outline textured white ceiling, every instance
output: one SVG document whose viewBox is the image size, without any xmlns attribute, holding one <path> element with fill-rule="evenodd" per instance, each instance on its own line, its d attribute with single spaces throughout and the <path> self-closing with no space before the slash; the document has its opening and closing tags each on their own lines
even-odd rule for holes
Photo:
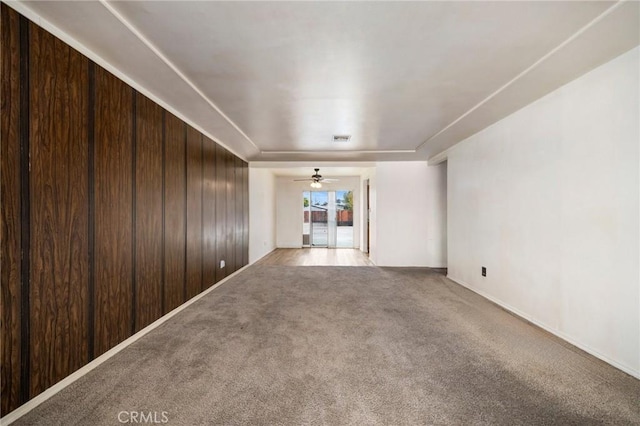
<svg viewBox="0 0 640 426">
<path fill-rule="evenodd" d="M 266 161 L 336 161 L 415 160 L 429 158 L 541 96 L 640 43 L 637 2 L 541 2 L 181 2 L 48 2 L 29 2 L 25 6 L 53 23 L 217 140 L 247 159 Z M 331 141 L 332 134 L 352 134 L 350 143 L 337 144 Z"/>
</svg>

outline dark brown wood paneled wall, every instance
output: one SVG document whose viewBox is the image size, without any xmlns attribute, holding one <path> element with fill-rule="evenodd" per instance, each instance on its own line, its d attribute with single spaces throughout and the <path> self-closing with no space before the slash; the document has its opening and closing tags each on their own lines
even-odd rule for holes
<svg viewBox="0 0 640 426">
<path fill-rule="evenodd" d="M 186 124 L 172 114 L 167 112 L 165 116 L 165 134 L 164 149 L 165 157 L 164 180 L 164 307 L 164 313 L 171 311 L 185 301 L 186 221 L 186 144 Z"/>
<path fill-rule="evenodd" d="M 94 228 L 94 307 L 94 356 L 98 356 L 130 336 L 132 332 L 133 274 L 133 166 L 133 112 L 134 91 L 126 84 L 102 68 L 95 66 L 94 142 Z"/>
<path fill-rule="evenodd" d="M 226 160 L 227 151 L 219 145 L 216 145 L 216 179 L 215 183 L 216 201 L 216 266 L 216 281 L 219 281 L 225 277 L 228 269 L 219 267 L 221 261 L 229 262 L 226 254 L 227 250 L 226 241 L 226 183 L 227 177 L 226 168 L 227 164 Z"/>
<path fill-rule="evenodd" d="M 189 299 L 200 293 L 202 289 L 202 243 L 203 239 L 202 230 L 202 203 L 203 171 L 202 164 L 203 160 L 202 141 L 202 135 L 190 126 L 187 126 L 187 242 L 186 299 Z"/>
<path fill-rule="evenodd" d="M 202 280 L 203 289 L 211 287 L 216 281 L 215 273 L 216 269 L 216 212 L 215 208 L 216 202 L 216 190 L 215 186 L 216 172 L 216 144 L 210 139 L 203 136 L 203 179 L 202 198 L 203 202 L 202 213 L 203 217 L 202 236 L 203 261 L 202 266 L 203 271 Z"/>
<path fill-rule="evenodd" d="M 234 157 L 235 189 L 234 199 L 235 203 L 235 231 L 234 229 L 235 242 L 233 246 L 235 251 L 235 265 L 234 270 L 238 270 L 242 267 L 244 246 L 243 243 L 243 232 L 244 222 L 243 224 L 244 217 L 242 213 L 243 205 L 243 177 L 242 166 L 243 162 L 239 157 Z"/>
<path fill-rule="evenodd" d="M 1 413 L 4 414 L 16 408 L 20 403 L 21 318 L 21 230 L 21 206 L 20 175 L 21 171 L 20 130 L 20 16 L 2 3 L 1 8 L 1 54 L 2 58 L 1 97 L 0 173 L 1 218 L 0 237 L 2 244 L 0 248 L 1 321 L 2 345 L 1 374 Z"/>
<path fill-rule="evenodd" d="M 248 163 L 243 162 L 243 212 L 242 210 L 243 218 L 243 256 L 242 265 L 248 265 L 249 261 L 249 234 L 250 230 L 249 219 L 249 211 L 250 207 L 249 202 L 249 172 Z"/>
<path fill-rule="evenodd" d="M 2 350 L 1 381 L 1 416 L 7 414 L 181 304 L 248 263 L 248 197 L 247 164 L 98 65 L 3 4 L 0 48 L 2 55 L 0 152 L 1 194 L 1 327 Z M 228 266 L 219 268 L 222 259 Z"/>
<path fill-rule="evenodd" d="M 163 109 L 146 97 L 138 93 L 136 97 L 135 186 L 135 303 L 135 331 L 142 329 L 160 317 L 163 311 L 163 256 L 163 122 Z"/>
<path fill-rule="evenodd" d="M 235 271 L 235 251 L 234 247 L 236 238 L 235 237 L 235 164 L 234 156 L 230 152 L 226 151 L 225 156 L 225 164 L 227 176 L 226 185 L 226 205 L 227 211 L 225 225 L 226 245 L 226 249 L 227 275 Z"/>
<path fill-rule="evenodd" d="M 30 248 L 31 252 L 30 291 L 30 395 L 33 397 L 87 363 L 88 359 L 88 307 L 89 251 L 88 228 L 89 224 L 88 131 L 88 59 L 33 23 L 29 27 L 29 115 L 30 183 Z"/>
</svg>

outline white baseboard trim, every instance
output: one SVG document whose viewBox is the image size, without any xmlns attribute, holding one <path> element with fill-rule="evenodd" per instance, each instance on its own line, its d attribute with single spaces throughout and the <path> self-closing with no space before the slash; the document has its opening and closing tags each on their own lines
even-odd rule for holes
<svg viewBox="0 0 640 426">
<path fill-rule="evenodd" d="M 208 294 L 242 271 L 250 265 L 246 265 L 220 281 L 171 311 L 98 357 L 62 380 L 0 419 L 0 426 L 9 425 L 53 396 L 69 385 L 99 366 L 112 357 L 130 345 L 167 321 L 180 312 Z"/>
<path fill-rule="evenodd" d="M 576 340 L 570 336 L 558 330 L 548 326 L 532 317 L 528 314 L 484 292 L 473 287 L 467 283 L 447 274 L 447 278 L 454 282 L 483 297 L 521 318 L 564 340 L 569 343 L 622 371 L 636 378 L 640 379 L 640 372 L 628 366 L 622 364 L 601 353 L 593 348 Z"/>
</svg>

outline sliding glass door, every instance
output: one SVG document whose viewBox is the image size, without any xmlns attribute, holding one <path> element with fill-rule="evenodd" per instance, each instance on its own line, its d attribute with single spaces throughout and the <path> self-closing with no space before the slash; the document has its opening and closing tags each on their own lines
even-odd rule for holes
<svg viewBox="0 0 640 426">
<path fill-rule="evenodd" d="M 303 191 L 303 247 L 326 247 L 333 248 L 340 247 L 353 248 L 353 196 L 352 191 Z"/>
</svg>

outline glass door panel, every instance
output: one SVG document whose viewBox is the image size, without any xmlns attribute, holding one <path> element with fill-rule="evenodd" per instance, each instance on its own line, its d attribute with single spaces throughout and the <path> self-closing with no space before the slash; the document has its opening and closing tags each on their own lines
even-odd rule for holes
<svg viewBox="0 0 640 426">
<path fill-rule="evenodd" d="M 335 192 L 336 196 L 336 247 L 349 248 L 354 248 L 353 216 L 353 212 L 354 208 L 353 203 L 353 191 L 339 190 Z"/>
<path fill-rule="evenodd" d="M 302 247 L 309 247 L 311 244 L 310 234 L 311 204 L 311 197 L 309 191 L 303 191 L 303 224 Z"/>
<path fill-rule="evenodd" d="M 328 247 L 328 193 L 325 191 L 313 191 L 311 194 L 311 199 L 310 240 L 310 245 L 313 247 Z"/>
<path fill-rule="evenodd" d="M 331 190 L 328 194 L 327 226 L 327 246 L 330 248 L 335 248 L 336 246 L 337 229 L 336 216 L 336 192 Z"/>
</svg>

